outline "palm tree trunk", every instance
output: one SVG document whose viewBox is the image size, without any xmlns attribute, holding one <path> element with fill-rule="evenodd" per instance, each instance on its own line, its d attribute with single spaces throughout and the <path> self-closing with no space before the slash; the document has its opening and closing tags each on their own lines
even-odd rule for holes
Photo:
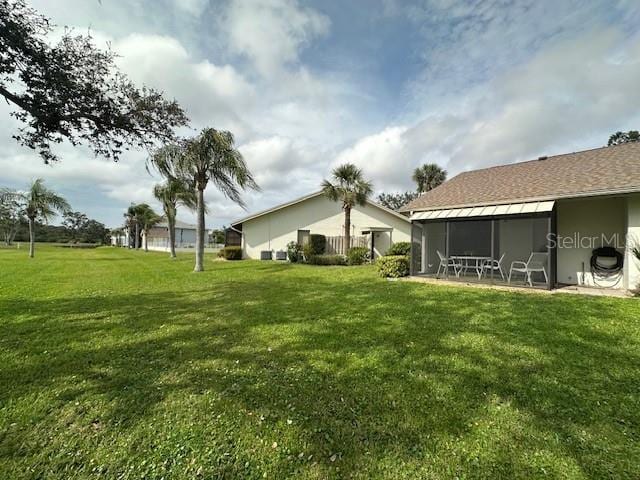
<svg viewBox="0 0 640 480">
<path fill-rule="evenodd" d="M 197 188 L 197 209 L 196 240 L 196 258 L 194 272 L 200 272 L 204 270 L 203 260 L 204 254 L 204 233 L 205 225 L 204 200 L 203 189 Z"/>
<path fill-rule="evenodd" d="M 176 258 L 175 241 L 175 218 L 167 214 L 167 218 L 169 233 L 169 238 L 170 258 Z"/>
<path fill-rule="evenodd" d="M 140 233 L 139 229 L 139 225 L 136 221 L 135 230 L 134 249 L 139 249 L 140 245 L 139 241 Z"/>
<path fill-rule="evenodd" d="M 147 252 L 148 252 L 148 229 L 144 229 L 146 230 L 143 230 L 144 236 L 144 251 Z"/>
<path fill-rule="evenodd" d="M 32 258 L 34 257 L 35 243 L 35 224 L 34 219 L 30 218 L 28 219 L 29 233 L 30 242 L 29 251 L 29 257 Z"/>
<path fill-rule="evenodd" d="M 350 248 L 350 240 L 351 221 L 350 219 L 351 209 L 348 205 L 344 207 L 345 215 L 345 223 L 344 227 L 345 241 L 344 246 L 345 244 L 345 248 L 344 252 L 345 256 Z"/>
</svg>

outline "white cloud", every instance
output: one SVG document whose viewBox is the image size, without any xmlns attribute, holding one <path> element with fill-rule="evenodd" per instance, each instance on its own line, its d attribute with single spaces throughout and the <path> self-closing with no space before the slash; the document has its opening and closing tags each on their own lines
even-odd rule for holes
<svg viewBox="0 0 640 480">
<path fill-rule="evenodd" d="M 232 50 L 249 58 L 263 75 L 270 75 L 277 72 L 283 66 L 297 63 L 299 56 L 299 51 L 310 43 L 314 38 L 327 34 L 330 27 L 329 18 L 313 9 L 300 6 L 296 0 L 231 0 L 223 25 L 228 33 L 230 46 Z"/>
<path fill-rule="evenodd" d="M 447 116 L 427 115 L 415 124 L 390 127 L 360 140 L 337 156 L 334 164 L 349 162 L 359 165 L 375 183 L 376 188 L 391 191 L 411 187 L 411 170 L 423 162 L 436 162 L 456 174 L 463 170 L 533 158 L 538 156 L 604 145 L 612 131 L 634 128 L 640 120 L 637 106 L 640 101 L 640 91 L 634 86 L 640 75 L 640 38 L 624 42 L 619 33 L 611 30 L 603 30 L 569 40 L 560 41 L 536 55 L 528 62 L 470 91 L 456 103 L 450 104 Z"/>
</svg>

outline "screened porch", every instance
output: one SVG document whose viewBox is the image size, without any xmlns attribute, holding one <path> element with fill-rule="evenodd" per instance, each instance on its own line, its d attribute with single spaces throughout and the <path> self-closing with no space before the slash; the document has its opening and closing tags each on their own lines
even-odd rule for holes
<svg viewBox="0 0 640 480">
<path fill-rule="evenodd" d="M 481 207 L 477 209 L 461 209 L 420 212 L 412 216 L 412 240 L 411 273 L 415 275 L 458 281 L 520 286 L 549 289 L 555 284 L 555 250 L 550 247 L 551 234 L 556 230 L 553 212 L 553 202 L 541 202 L 534 204 L 518 204 L 507 206 Z M 495 215 L 486 215 L 491 211 Z M 474 210 L 479 214 L 473 216 Z"/>
</svg>

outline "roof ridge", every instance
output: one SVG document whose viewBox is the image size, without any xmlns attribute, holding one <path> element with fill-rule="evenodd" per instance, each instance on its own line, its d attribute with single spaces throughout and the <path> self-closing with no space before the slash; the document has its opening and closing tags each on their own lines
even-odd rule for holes
<svg viewBox="0 0 640 480">
<path fill-rule="evenodd" d="M 537 158 L 504 164 L 496 165 L 463 171 L 453 177 L 452 179 L 464 174 L 486 170 L 510 167 L 529 163 L 552 160 L 560 157 L 584 153 L 598 150 L 613 149 L 620 147 L 634 146 L 634 144 L 640 147 L 640 142 L 629 142 L 615 145 L 608 145 L 570 152 L 551 155 L 543 155 Z"/>
</svg>

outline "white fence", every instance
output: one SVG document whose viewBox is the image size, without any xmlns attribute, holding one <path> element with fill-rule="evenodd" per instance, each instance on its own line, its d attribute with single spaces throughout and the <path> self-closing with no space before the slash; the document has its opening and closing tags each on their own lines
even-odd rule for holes
<svg viewBox="0 0 640 480">
<path fill-rule="evenodd" d="M 345 236 L 326 236 L 326 254 L 346 254 L 345 249 Z M 350 247 L 369 247 L 368 237 L 366 236 L 352 236 L 350 240 Z"/>
</svg>

